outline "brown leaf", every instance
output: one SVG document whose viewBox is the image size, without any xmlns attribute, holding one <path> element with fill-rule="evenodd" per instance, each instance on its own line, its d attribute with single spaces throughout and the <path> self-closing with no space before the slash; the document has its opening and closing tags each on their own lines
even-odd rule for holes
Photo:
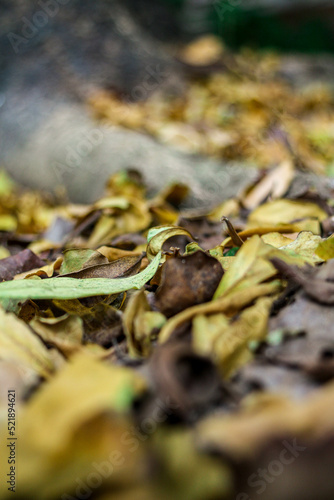
<svg viewBox="0 0 334 500">
<path fill-rule="evenodd" d="M 307 294 L 309 296 L 314 300 L 322 304 L 333 305 L 334 303 L 334 285 L 333 281 L 334 271 L 334 259 L 327 261 L 318 272 L 311 272 L 310 268 L 306 267 L 302 270 L 288 264 L 277 258 L 270 259 L 274 266 L 285 276 L 301 286 Z"/>
<path fill-rule="evenodd" d="M 163 267 L 162 278 L 162 283 L 156 294 L 156 304 L 159 310 L 168 317 L 172 316 L 189 307 L 209 301 L 213 296 L 216 289 L 224 273 L 222 266 L 216 259 L 200 251 L 193 254 L 185 256 L 180 256 L 168 259 Z"/>
<path fill-rule="evenodd" d="M 273 392 L 285 394 L 294 399 L 299 399 L 317 388 L 317 384 L 313 381 L 302 371 L 298 371 L 289 366 L 277 365 L 262 359 L 260 359 L 241 368 L 237 374 L 233 377 L 233 387 L 242 399 L 250 393 L 259 392 Z"/>
<path fill-rule="evenodd" d="M 315 379 L 324 381 L 334 377 L 334 340 L 332 332 L 332 326 L 334 322 L 334 310 L 332 306 L 320 304 L 308 299 L 304 293 L 300 292 L 292 303 L 280 310 L 277 316 L 271 319 L 270 324 L 271 331 L 280 331 L 287 332 L 293 335 L 286 336 L 279 345 L 271 346 L 266 346 L 262 353 L 270 362 L 282 364 L 295 368 L 297 367 L 305 372 L 310 374 Z M 298 331 L 301 335 L 295 335 Z"/>
<path fill-rule="evenodd" d="M 87 314 L 83 315 L 82 318 L 84 325 L 84 341 L 97 344 L 105 348 L 109 348 L 115 344 L 120 337 L 124 338 L 123 334 L 121 318 L 121 313 L 113 307 L 107 304 L 100 303 L 87 310 Z"/>
<path fill-rule="evenodd" d="M 107 264 L 101 264 L 83 268 L 82 270 L 66 274 L 65 274 L 58 277 L 68 277 L 80 279 L 97 278 L 109 278 L 109 279 L 132 276 L 138 272 L 140 268 L 143 257 L 143 255 L 138 256 L 126 256 L 114 261 Z"/>
<path fill-rule="evenodd" d="M 7 281 L 13 279 L 15 275 L 32 270 L 33 269 L 43 267 L 46 263 L 42 260 L 30 250 L 26 249 L 13 256 L 0 260 L 0 281 Z"/>
<path fill-rule="evenodd" d="M 200 411 L 215 403 L 219 396 L 219 391 L 221 384 L 218 373 L 212 362 L 208 358 L 195 354 L 187 343 L 183 342 L 170 342 L 155 348 L 149 364 L 150 370 L 158 396 L 164 401 L 170 401 L 171 406 L 175 411 L 175 413 L 188 417 L 192 417 L 187 412 L 196 411 Z"/>
</svg>

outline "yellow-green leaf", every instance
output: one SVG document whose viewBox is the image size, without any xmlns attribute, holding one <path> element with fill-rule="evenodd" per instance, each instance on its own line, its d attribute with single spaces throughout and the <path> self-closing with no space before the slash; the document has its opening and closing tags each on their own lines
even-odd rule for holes
<svg viewBox="0 0 334 500">
<path fill-rule="evenodd" d="M 98 278 L 86 279 L 64 278 L 60 277 L 41 280 L 30 279 L 14 281 L 9 281 L 0 283 L 0 299 L 67 299 L 74 299 L 100 295 L 117 294 L 132 289 L 139 289 L 154 276 L 160 262 L 161 253 L 158 253 L 146 269 L 140 273 L 132 277 L 115 279 Z"/>
</svg>

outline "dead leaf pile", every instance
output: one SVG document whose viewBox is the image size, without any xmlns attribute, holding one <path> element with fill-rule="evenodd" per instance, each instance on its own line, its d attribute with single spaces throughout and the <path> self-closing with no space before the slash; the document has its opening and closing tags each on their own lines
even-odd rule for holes
<svg viewBox="0 0 334 500">
<path fill-rule="evenodd" d="M 331 143 L 320 136 L 333 103 L 325 91 L 301 95 L 269 77 L 276 61 L 267 56 L 259 62 L 257 78 L 252 82 L 243 80 L 255 55 L 239 56 L 234 73 L 213 75 L 191 84 L 186 100 L 167 104 L 150 101 L 132 106 L 124 125 L 151 131 L 169 140 L 179 133 L 199 151 L 233 158 L 246 156 L 264 168 L 255 183 L 207 213 L 185 211 L 180 206 L 188 190 L 180 184 L 169 186 L 149 200 L 139 177 L 132 171 L 116 173 L 108 182 L 104 197 L 90 205 L 69 204 L 61 194 L 55 199 L 17 187 L 3 172 L 0 176 L 0 420 L 1 444 L 17 437 L 15 464 L 17 497 L 36 500 L 91 498 L 98 500 L 120 499 L 247 500 L 260 497 L 266 500 L 333 499 L 334 490 L 333 470 L 334 410 L 334 209 L 332 188 L 318 189 L 317 184 L 300 187 L 301 165 L 313 171 L 324 171 L 334 156 Z M 9 472 L 8 449 L 4 443 L 0 448 L 0 498 L 11 498 L 6 476 Z M 105 96 L 95 103 L 108 116 L 124 116 L 121 102 Z M 8 390 L 16 390 L 14 434 L 8 435 Z M 282 139 L 279 146 L 274 147 L 269 127 Z M 261 143 L 252 140 L 253 132 L 267 138 Z M 278 133 L 278 120 L 285 124 L 286 134 Z M 289 104 L 291 113 L 282 113 L 283 101 Z M 297 135 L 297 120 L 306 134 Z"/>
<path fill-rule="evenodd" d="M 145 132 L 168 144 L 188 152 L 214 156 L 226 160 L 245 161 L 261 168 L 277 164 L 292 158 L 300 164 L 314 172 L 333 175 L 334 155 L 333 137 L 334 131 L 334 101 L 330 86 L 317 81 L 301 89 L 282 77 L 281 62 L 278 54 L 268 52 L 263 54 L 247 49 L 234 56 L 221 45 L 221 41 L 211 37 L 202 37 L 181 52 L 178 58 L 192 76 L 198 77 L 191 80 L 184 95 L 162 101 L 160 96 L 154 95 L 146 101 L 136 101 L 130 96 L 121 98 L 116 92 L 102 92 L 92 97 L 89 103 L 98 118 L 111 124 Z M 269 177 L 266 182 L 274 182 Z"/>
</svg>

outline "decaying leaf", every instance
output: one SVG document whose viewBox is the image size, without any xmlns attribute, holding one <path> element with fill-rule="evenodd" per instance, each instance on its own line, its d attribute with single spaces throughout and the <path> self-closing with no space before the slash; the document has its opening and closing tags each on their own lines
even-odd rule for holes
<svg viewBox="0 0 334 500">
<path fill-rule="evenodd" d="M 23 321 L 18 319 L 13 313 L 5 313 L 0 307 L 0 357 L 2 360 L 13 361 L 22 367 L 22 369 L 31 369 L 42 377 L 49 378 L 55 369 L 52 357 L 43 343 L 29 328 Z"/>
<path fill-rule="evenodd" d="M 319 244 L 315 250 L 315 253 L 320 259 L 325 260 L 333 259 L 334 257 L 334 237 L 330 237 L 324 241 L 320 241 Z"/>
<path fill-rule="evenodd" d="M 144 291 L 142 289 L 141 291 L 135 292 L 130 299 L 123 317 L 124 328 L 128 343 L 129 353 L 134 356 L 146 356 L 151 353 L 152 347 L 152 336 L 158 332 L 165 323 L 166 319 L 164 315 L 153 310 L 152 312 Z"/>
<path fill-rule="evenodd" d="M 47 345 L 56 347 L 66 356 L 70 356 L 79 350 L 82 344 L 83 334 L 83 326 L 82 321 L 79 317 L 66 315 L 59 318 L 34 318 L 29 325 L 33 330 Z"/>
<path fill-rule="evenodd" d="M 147 239 L 148 243 L 147 250 L 147 256 L 149 260 L 152 260 L 162 249 L 163 244 L 169 239 L 175 236 L 185 236 L 191 240 L 193 240 L 192 236 L 189 232 L 182 228 L 177 226 L 163 226 L 154 228 L 149 231 Z"/>
<path fill-rule="evenodd" d="M 127 368 L 105 365 L 87 355 L 79 354 L 46 385 L 21 413 L 20 425 L 17 432 L 20 443 L 20 452 L 17 457 L 17 466 L 20 471 L 20 479 L 17 485 L 18 492 L 22 497 L 42 499 L 60 496 L 66 492 L 73 493 L 78 484 L 76 477 L 84 482 L 89 474 L 96 470 L 95 462 L 98 468 L 108 463 L 110 470 L 115 470 L 116 474 L 107 474 L 106 478 L 114 486 L 138 480 L 142 473 L 135 468 L 137 461 L 142 458 L 141 450 L 126 442 L 132 437 L 128 432 L 127 419 L 116 414 L 126 412 L 134 399 L 145 390 L 145 383 L 141 377 Z M 7 460 L 7 450 L 3 447 L 0 453 L 1 467 Z M 8 486 L 2 481 L 0 487 L 1 496 L 5 498 Z"/>
<path fill-rule="evenodd" d="M 36 255 L 32 251 L 27 249 L 13 256 L 8 257 L 0 260 L 0 281 L 7 281 L 13 279 L 15 275 L 32 270 L 33 269 L 41 267 L 46 264 Z"/>
<path fill-rule="evenodd" d="M 180 414 L 185 418 L 192 419 L 191 412 L 203 412 L 208 405 L 214 405 L 220 398 L 220 390 L 221 386 L 218 373 L 210 359 L 193 352 L 189 345 L 183 342 L 170 342 L 156 348 L 150 360 L 149 367 L 153 377 L 154 382 L 154 386 L 159 398 L 169 403 L 175 413 Z"/>
<path fill-rule="evenodd" d="M 270 196 L 273 200 L 282 197 L 288 190 L 294 176 L 294 167 L 291 161 L 286 160 L 266 175 L 250 190 L 242 198 L 242 203 L 244 207 L 250 210 L 254 209 Z"/>
<path fill-rule="evenodd" d="M 109 262 L 107 258 L 100 253 L 100 252 L 89 249 L 81 248 L 74 249 L 68 249 L 64 251 L 63 257 L 63 261 L 59 271 L 60 275 L 66 275 L 70 273 L 77 272 L 84 268 L 92 266 L 97 265 L 107 264 Z"/>
<path fill-rule="evenodd" d="M 334 286 L 333 282 L 334 272 L 334 259 L 328 260 L 318 272 L 314 272 L 310 269 L 306 268 L 306 272 L 285 263 L 277 258 L 273 258 L 272 262 L 275 266 L 282 274 L 296 283 L 302 286 L 306 293 L 316 301 L 321 303 L 330 305 L 334 304 Z"/>
<path fill-rule="evenodd" d="M 293 439 L 298 441 L 300 446 L 304 445 L 322 435 L 333 432 L 332 402 L 334 397 L 333 382 L 313 394 L 302 403 L 294 402 L 281 395 L 259 394 L 251 396 L 245 400 L 241 411 L 238 415 L 216 415 L 208 418 L 198 425 L 197 433 L 202 445 L 221 452 L 225 455 L 230 454 L 236 459 L 249 457 L 262 447 L 271 438 L 279 438 L 283 436 L 289 436 Z"/>
<path fill-rule="evenodd" d="M 65 274 L 59 276 L 79 279 L 108 278 L 107 279 L 122 278 L 136 275 L 140 268 L 143 259 L 143 255 L 138 256 L 128 256 L 103 264 L 91 265 L 87 263 L 83 269 L 77 271 L 73 271 Z"/>
<path fill-rule="evenodd" d="M 252 359 L 252 353 L 249 347 L 250 342 L 257 341 L 265 339 L 268 329 L 268 322 L 270 310 L 273 299 L 268 297 L 258 299 L 254 306 L 244 309 L 240 316 L 235 319 L 229 319 L 223 314 L 206 317 L 201 315 L 196 316 L 193 321 L 193 344 L 195 352 L 201 353 L 210 356 L 220 369 L 223 375 L 227 377 L 231 376 L 236 370 Z M 209 332 L 209 338 L 206 337 Z"/>
<path fill-rule="evenodd" d="M 250 227 L 265 225 L 296 223 L 298 221 L 299 230 L 313 230 L 315 226 L 311 220 L 315 220 L 319 223 L 327 218 L 327 213 L 314 203 L 283 199 L 271 201 L 266 203 L 253 210 L 248 219 L 248 223 Z M 320 231 L 320 225 L 318 231 L 313 231 L 318 235 Z"/>
<path fill-rule="evenodd" d="M 212 298 L 224 272 L 220 263 L 214 258 L 201 251 L 198 251 L 190 255 L 178 256 L 167 260 L 163 265 L 161 283 L 156 293 L 156 298 L 155 303 L 157 307 L 162 313 L 168 317 L 172 316 L 189 307 L 209 301 Z"/>
</svg>

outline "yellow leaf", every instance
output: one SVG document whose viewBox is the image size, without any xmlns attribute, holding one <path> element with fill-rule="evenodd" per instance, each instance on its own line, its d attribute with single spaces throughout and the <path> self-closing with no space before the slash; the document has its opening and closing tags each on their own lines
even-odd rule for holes
<svg viewBox="0 0 334 500">
<path fill-rule="evenodd" d="M 50 353 L 43 343 L 30 329 L 26 324 L 11 313 L 5 313 L 0 307 L 0 356 L 2 360 L 13 361 L 22 366 L 23 369 L 30 369 L 37 373 L 41 376 L 47 378 L 52 374 L 55 368 Z"/>
<path fill-rule="evenodd" d="M 187 236 L 190 240 L 194 239 L 190 233 L 186 230 L 181 227 L 177 226 L 161 226 L 153 228 L 149 232 L 147 238 L 148 239 L 147 254 L 148 259 L 151 260 L 160 252 L 164 243 L 171 237 L 180 235 Z"/>
<path fill-rule="evenodd" d="M 17 220 L 14 216 L 8 215 L 0 215 L 0 231 L 4 231 L 9 232 L 15 231 L 17 228 Z"/>
<path fill-rule="evenodd" d="M 196 430 L 197 435 L 203 445 L 220 452 L 231 456 L 238 460 L 250 459 L 265 445 L 272 440 L 282 436 L 291 436 L 301 445 L 306 436 L 308 441 L 314 439 L 318 440 L 333 433 L 334 429 L 334 382 L 326 384 L 301 402 L 292 400 L 282 395 L 266 393 L 251 395 L 243 400 L 241 409 L 238 414 L 210 416 L 200 422 Z"/>
<path fill-rule="evenodd" d="M 152 311 L 148 303 L 144 289 L 132 294 L 123 316 L 123 322 L 125 334 L 127 338 L 128 347 L 130 355 L 135 357 L 140 356 L 148 356 L 150 353 L 152 348 L 151 343 L 151 333 L 156 328 L 160 329 L 166 322 L 166 317 L 162 314 L 158 312 Z"/>
<path fill-rule="evenodd" d="M 224 314 L 220 313 L 221 314 L 214 314 L 207 316 L 203 314 L 199 314 L 194 317 L 192 324 L 192 345 L 195 352 L 205 356 L 212 356 L 213 354 L 214 343 L 221 332 L 229 328 L 229 319 Z"/>
<path fill-rule="evenodd" d="M 330 259 L 334 258 L 334 237 L 332 236 L 331 236 L 325 240 L 320 242 L 315 251 L 315 254 L 321 259 L 326 261 Z"/>
<path fill-rule="evenodd" d="M 293 252 L 299 255 L 304 258 L 305 262 L 312 264 L 322 262 L 323 259 L 316 255 L 316 250 L 323 239 L 319 236 L 307 231 L 302 231 L 298 236 L 296 240 L 291 242 L 287 245 L 280 247 L 280 250 L 284 251 L 288 253 Z"/>
<path fill-rule="evenodd" d="M 218 365 L 224 377 L 229 377 L 230 375 L 253 357 L 251 352 L 248 347 L 248 343 L 253 340 L 263 340 L 267 333 L 267 324 L 270 310 L 274 297 L 265 297 L 257 300 L 256 304 L 243 310 L 238 318 L 235 320 L 227 318 L 224 314 L 220 314 L 209 316 L 199 315 L 195 317 L 193 321 L 192 332 L 193 348 L 197 353 L 208 356 Z"/>
<path fill-rule="evenodd" d="M 275 275 L 276 271 L 273 265 L 261 258 L 265 256 L 270 247 L 262 242 L 261 238 L 257 236 L 253 236 L 243 244 L 227 271 L 225 273 L 215 293 L 214 298 L 218 298 L 223 296 L 231 289 L 237 285 L 247 276 L 254 276 L 254 284 L 265 280 Z"/>
<path fill-rule="evenodd" d="M 0 259 L 3 259 L 9 257 L 11 255 L 9 250 L 5 247 L 1 245 L 0 248 Z"/>
<path fill-rule="evenodd" d="M 321 222 L 327 218 L 327 213 L 314 203 L 290 200 L 286 199 L 280 199 L 265 203 L 252 211 L 248 219 L 248 227 L 251 227 L 265 225 L 283 224 L 292 223 L 300 219 L 316 219 Z"/>
<path fill-rule="evenodd" d="M 195 316 L 201 314 L 207 315 L 210 314 L 216 314 L 221 312 L 230 315 L 236 314 L 239 311 L 246 306 L 250 304 L 256 299 L 263 296 L 275 294 L 281 290 L 281 284 L 279 280 L 272 281 L 274 282 L 255 285 L 250 288 L 235 291 L 234 289 L 232 292 L 227 295 L 207 303 L 202 304 L 191 307 L 172 317 L 161 330 L 159 337 L 159 342 L 163 343 L 169 340 L 175 330 L 187 321 L 192 321 Z"/>
<path fill-rule="evenodd" d="M 267 334 L 267 328 L 269 315 L 274 297 L 263 297 L 258 299 L 254 305 L 245 309 L 241 312 L 240 317 L 230 323 L 229 327 L 218 336 L 214 343 L 214 357 L 224 377 L 230 377 L 234 372 L 253 358 L 253 355 L 249 348 L 249 342 L 255 340 L 257 341 L 264 340 Z"/>
<path fill-rule="evenodd" d="M 278 232 L 269 232 L 271 233 L 264 234 L 261 238 L 264 243 L 268 244 L 276 248 L 279 248 L 289 244 L 293 241 L 291 238 L 287 237 L 282 234 Z"/>
<path fill-rule="evenodd" d="M 40 500 L 47 498 L 60 498 L 64 492 L 74 492 L 79 478 L 84 481 L 95 470 L 94 463 L 99 467 L 109 461 L 109 469 L 113 454 L 118 453 L 118 465 L 113 464 L 112 470 L 118 470 L 116 474 L 109 473 L 103 481 L 115 484 L 130 485 L 141 473 L 138 463 L 142 460 L 142 453 L 139 447 L 132 449 L 126 440 L 131 441 L 130 423 L 125 416 L 115 413 L 127 411 L 135 398 L 139 396 L 146 387 L 143 378 L 137 373 L 128 368 L 104 364 L 91 356 L 81 353 L 76 356 L 46 384 L 42 387 L 21 411 L 18 416 L 17 441 L 19 445 L 17 456 L 17 468 L 20 472 L 17 487 L 20 498 L 32 498 Z M 0 450 L 0 461 L 1 467 L 6 463 L 7 448 L 3 446 Z M 7 492 L 6 482 L 0 481 L 0 496 L 4 499 Z M 8 424 L 2 424 L 0 429 L 3 433 Z"/>
<path fill-rule="evenodd" d="M 30 326 L 43 341 L 48 344 L 53 345 L 59 349 L 65 356 L 71 355 L 78 351 L 82 346 L 83 330 L 83 324 L 81 319 L 77 316 L 69 316 L 67 314 L 59 318 L 34 318 L 29 324 Z"/>
</svg>

